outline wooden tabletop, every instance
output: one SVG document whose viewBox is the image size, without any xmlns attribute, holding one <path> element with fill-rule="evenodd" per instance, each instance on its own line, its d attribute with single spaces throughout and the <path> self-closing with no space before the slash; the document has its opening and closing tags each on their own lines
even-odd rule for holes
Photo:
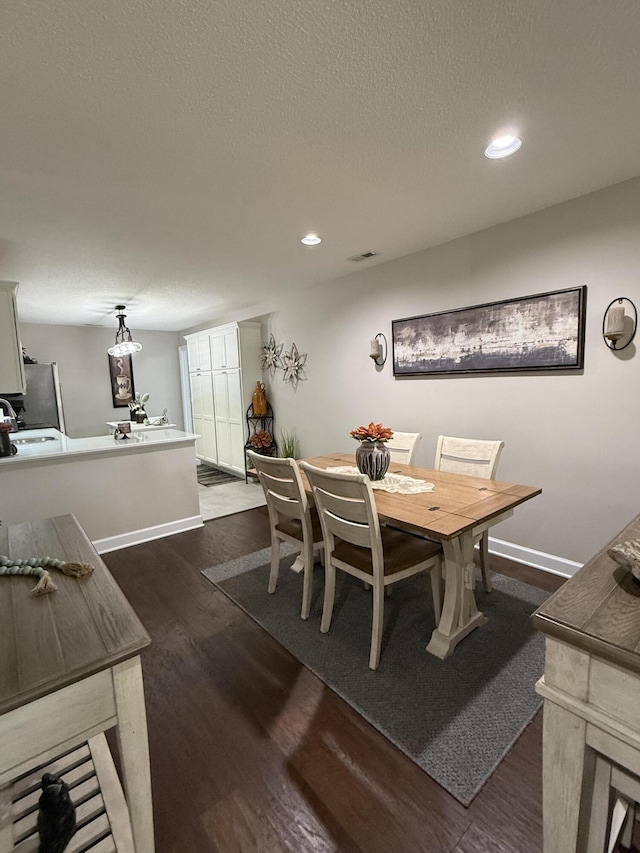
<svg viewBox="0 0 640 853">
<path fill-rule="evenodd" d="M 376 489 L 374 493 L 378 513 L 384 520 L 398 521 L 434 539 L 449 540 L 474 527 L 493 518 L 541 493 L 541 488 L 514 484 L 410 466 L 392 462 L 388 472 L 401 474 L 434 483 L 433 492 L 404 495 Z M 343 465 L 355 466 L 355 456 L 351 454 L 336 453 L 304 460 L 310 464 L 322 468 Z M 304 477 L 305 485 L 308 489 L 308 483 Z"/>
<path fill-rule="evenodd" d="M 626 540 L 640 538 L 640 514 L 544 603 L 532 616 L 534 626 L 542 632 L 599 656 L 615 664 L 640 673 L 640 583 L 634 580 L 630 572 L 618 565 L 607 553 L 609 548 Z"/>
<path fill-rule="evenodd" d="M 150 643 L 150 638 L 117 584 L 73 515 L 65 515 L 0 528 L 0 554 L 14 558 L 45 557 L 89 563 L 96 569 L 92 574 L 77 579 L 52 570 L 50 574 L 59 589 L 49 594 L 34 597 L 30 592 L 38 578 L 23 576 L 0 577 L 0 713 L 6 712 L 136 655 Z"/>
</svg>

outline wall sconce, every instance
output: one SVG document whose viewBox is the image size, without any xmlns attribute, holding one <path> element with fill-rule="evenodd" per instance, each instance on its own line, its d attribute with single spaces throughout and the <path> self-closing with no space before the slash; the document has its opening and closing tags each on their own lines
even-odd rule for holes
<svg viewBox="0 0 640 853">
<path fill-rule="evenodd" d="M 385 364 L 387 356 L 387 340 L 383 333 L 379 333 L 371 340 L 369 357 L 374 360 L 375 364 L 378 366 L 382 366 Z"/>
<path fill-rule="evenodd" d="M 607 346 L 611 349 L 619 351 L 630 345 L 635 335 L 637 326 L 637 311 L 633 302 L 627 298 L 621 297 L 612 301 L 606 309 L 603 319 L 603 338 Z M 633 317 L 625 314 L 625 302 L 629 304 L 633 311 Z"/>
</svg>

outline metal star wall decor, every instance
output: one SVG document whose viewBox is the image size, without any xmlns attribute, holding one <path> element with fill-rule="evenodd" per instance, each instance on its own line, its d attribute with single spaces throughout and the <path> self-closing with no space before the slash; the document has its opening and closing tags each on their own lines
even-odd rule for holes
<svg viewBox="0 0 640 853">
<path fill-rule="evenodd" d="M 307 378 L 304 368 L 306 363 L 307 354 L 299 354 L 295 343 L 292 343 L 291 350 L 285 353 L 282 359 L 282 367 L 284 372 L 283 381 L 291 384 L 295 390 L 300 380 L 306 380 Z"/>
<path fill-rule="evenodd" d="M 282 361 L 281 357 L 284 344 L 277 344 L 273 335 L 271 333 L 269 341 L 262 344 L 262 371 L 268 371 L 273 378 L 277 368 L 282 368 Z"/>
</svg>

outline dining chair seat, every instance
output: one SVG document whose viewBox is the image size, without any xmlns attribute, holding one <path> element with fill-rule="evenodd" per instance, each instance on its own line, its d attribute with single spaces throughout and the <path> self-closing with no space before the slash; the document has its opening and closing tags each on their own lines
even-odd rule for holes
<svg viewBox="0 0 640 853">
<path fill-rule="evenodd" d="M 415 537 L 391 527 L 381 526 L 380 530 L 382 543 L 385 585 L 391 576 L 404 571 L 420 562 L 440 554 L 441 546 L 431 541 Z M 336 559 L 352 566 L 367 574 L 374 575 L 372 552 L 370 548 L 360 546 L 339 539 L 336 544 L 333 554 Z"/>
<path fill-rule="evenodd" d="M 323 531 L 325 567 L 325 587 L 321 628 L 323 634 L 329 630 L 332 618 L 335 595 L 336 569 L 341 570 L 368 584 L 372 590 L 372 622 L 369 667 L 374 670 L 378 667 L 381 651 L 385 590 L 390 585 L 421 572 L 429 573 L 433 598 L 436 626 L 440 616 L 442 551 L 440 545 L 391 528 L 381 527 L 370 481 L 366 475 L 328 471 L 301 461 L 301 467 L 310 482 Z"/>
</svg>

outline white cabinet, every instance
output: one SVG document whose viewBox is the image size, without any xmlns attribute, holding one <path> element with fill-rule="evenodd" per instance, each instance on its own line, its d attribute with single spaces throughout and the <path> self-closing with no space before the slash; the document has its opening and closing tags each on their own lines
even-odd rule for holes
<svg viewBox="0 0 640 853">
<path fill-rule="evenodd" d="M 194 432 L 200 436 L 196 441 L 196 456 L 203 460 L 216 464 L 217 460 L 216 426 L 215 427 L 212 375 L 211 371 L 190 372 L 190 379 Z"/>
<path fill-rule="evenodd" d="M 201 459 L 241 475 L 245 474 L 245 415 L 256 383 L 261 377 L 260 353 L 261 343 L 261 330 L 260 323 L 229 323 L 186 337 L 191 387 L 194 431 L 202 437 L 196 442 L 196 455 Z"/>
<path fill-rule="evenodd" d="M 24 393 L 26 389 L 21 344 L 19 334 L 17 317 L 16 296 L 18 284 L 14 282 L 0 282 L 0 396 L 4 393 Z"/>
<path fill-rule="evenodd" d="M 212 363 L 213 369 L 231 369 L 240 367 L 240 353 L 239 328 L 238 324 L 234 323 L 225 326 L 219 327 L 211 333 L 211 343 Z"/>
<path fill-rule="evenodd" d="M 244 413 L 240 369 L 213 371 L 214 388 L 216 432 L 218 444 L 218 464 L 223 464 L 239 473 L 244 473 Z"/>
<path fill-rule="evenodd" d="M 203 371 L 210 371 L 212 366 L 211 360 L 210 341 L 209 334 L 207 332 L 187 337 L 187 346 L 189 369 L 190 372 Z"/>
</svg>

